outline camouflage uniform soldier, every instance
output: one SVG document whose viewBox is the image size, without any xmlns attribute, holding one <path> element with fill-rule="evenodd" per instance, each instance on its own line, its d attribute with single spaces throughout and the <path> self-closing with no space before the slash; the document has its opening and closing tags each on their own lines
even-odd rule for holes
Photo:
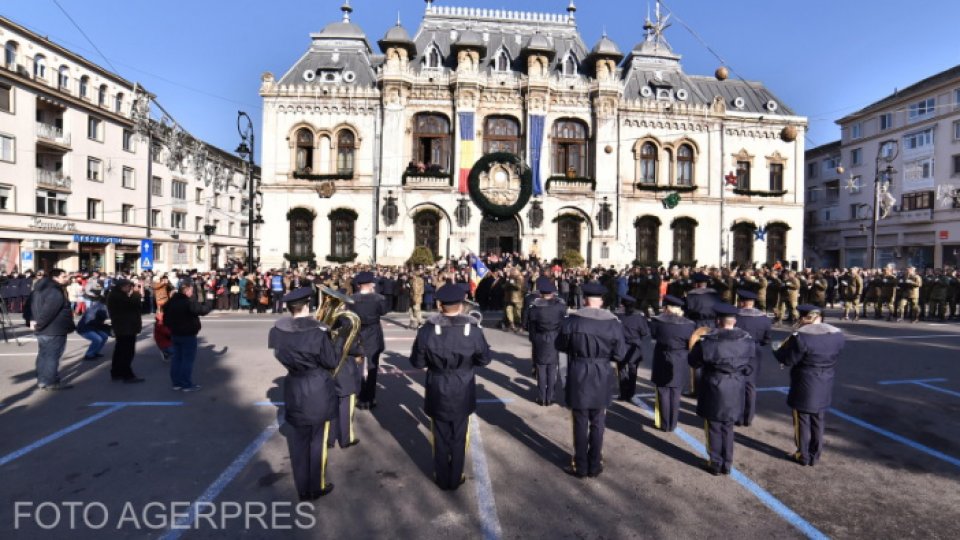
<svg viewBox="0 0 960 540">
<path fill-rule="evenodd" d="M 854 321 L 858 321 L 860 317 L 860 301 L 864 285 L 858 268 L 855 267 L 850 269 L 849 273 L 841 277 L 841 297 L 844 303 L 842 320 L 849 320 L 849 314 L 852 309 Z"/>
<path fill-rule="evenodd" d="M 866 311 L 872 307 L 876 319 L 880 319 L 882 314 L 882 306 L 880 302 L 880 294 L 882 279 L 880 275 L 874 272 L 867 284 L 866 289 L 864 307 L 864 316 L 866 316 Z"/>
<path fill-rule="evenodd" d="M 945 320 L 946 314 L 946 304 L 947 294 L 949 290 L 949 277 L 945 275 L 939 270 L 937 270 L 932 284 L 930 288 L 929 309 L 929 316 L 931 319 L 935 317 L 941 321 Z"/>
<path fill-rule="evenodd" d="M 785 314 L 784 312 L 789 310 L 787 322 L 794 322 L 800 317 L 797 308 L 801 283 L 797 277 L 796 272 L 791 270 L 787 273 L 787 277 L 783 281 L 781 292 L 776 314 L 775 321 L 779 323 L 782 322 Z"/>
<path fill-rule="evenodd" d="M 897 322 L 901 322 L 906 314 L 905 309 L 909 304 L 912 314 L 912 322 L 915 323 L 919 320 L 920 313 L 919 302 L 920 288 L 922 285 L 922 279 L 917 275 L 914 267 L 908 267 L 905 276 L 902 276 L 899 282 L 900 296 L 897 313 Z"/>
<path fill-rule="evenodd" d="M 881 279 L 879 303 L 878 308 L 878 319 L 882 314 L 882 306 L 886 306 L 887 310 L 887 321 L 892 321 L 896 311 L 896 293 L 898 282 L 897 278 L 893 275 L 892 270 L 888 267 L 883 270 L 883 275 Z"/>
<path fill-rule="evenodd" d="M 925 320 L 931 315 L 928 315 L 929 309 L 931 289 L 936 280 L 936 277 L 932 268 L 927 268 L 922 280 L 922 284 L 920 288 L 919 298 L 920 314 L 921 319 Z"/>
<path fill-rule="evenodd" d="M 957 303 L 958 295 L 960 295 L 960 281 L 958 279 L 956 270 L 953 270 L 948 273 L 949 282 L 947 294 L 947 300 L 950 310 L 950 318 L 954 319 L 958 318 Z"/>
<path fill-rule="evenodd" d="M 513 271 L 507 278 L 503 286 L 504 294 L 504 310 L 507 327 L 510 331 L 517 332 L 521 321 L 521 311 L 524 297 L 523 288 L 523 281 L 522 277 L 518 271 Z"/>
<path fill-rule="evenodd" d="M 416 329 L 420 328 L 423 323 L 421 312 L 421 306 L 423 302 L 424 288 L 424 282 L 419 271 L 413 275 L 410 281 L 410 327 Z"/>
</svg>

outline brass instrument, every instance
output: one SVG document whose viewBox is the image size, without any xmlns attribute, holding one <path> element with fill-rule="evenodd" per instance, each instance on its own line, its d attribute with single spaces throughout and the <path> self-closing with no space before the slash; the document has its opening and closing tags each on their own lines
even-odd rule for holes
<svg viewBox="0 0 960 540">
<path fill-rule="evenodd" d="M 482 327 L 483 317 L 482 313 L 479 308 L 479 304 L 468 299 L 464 301 L 466 308 L 464 314 L 469 317 L 473 319 L 478 326 Z"/>
<path fill-rule="evenodd" d="M 354 303 L 352 298 L 340 292 L 321 285 L 320 289 L 322 301 L 315 314 L 315 318 L 330 327 L 330 335 L 335 345 L 345 327 L 333 328 L 338 319 L 343 318 L 350 324 L 349 331 L 344 339 L 342 352 L 337 366 L 332 372 L 333 377 L 336 377 L 348 358 L 349 351 L 359 335 L 361 323 L 359 316 L 346 308 Z"/>
</svg>

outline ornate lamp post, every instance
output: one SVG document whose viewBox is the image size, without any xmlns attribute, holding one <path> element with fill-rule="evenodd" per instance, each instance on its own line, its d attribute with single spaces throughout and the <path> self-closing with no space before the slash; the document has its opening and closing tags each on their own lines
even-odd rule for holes
<svg viewBox="0 0 960 540">
<path fill-rule="evenodd" d="M 254 204 L 256 192 L 254 181 L 254 173 L 255 137 L 252 120 L 244 111 L 238 111 L 237 126 L 242 141 L 235 151 L 239 156 L 248 160 L 247 174 L 248 202 L 247 206 L 248 214 L 247 272 L 256 272 L 256 262 L 254 256 L 254 227 L 257 222 L 262 222 L 262 218 L 254 219 Z M 247 126 L 243 127 L 241 121 L 246 118 Z"/>
</svg>

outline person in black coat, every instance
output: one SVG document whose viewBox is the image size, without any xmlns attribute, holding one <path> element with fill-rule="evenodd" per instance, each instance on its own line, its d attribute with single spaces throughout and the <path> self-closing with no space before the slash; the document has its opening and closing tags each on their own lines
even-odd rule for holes
<svg viewBox="0 0 960 540">
<path fill-rule="evenodd" d="M 70 384 L 62 383 L 58 373 L 59 363 L 66 346 L 67 335 L 75 330 L 73 316 L 64 287 L 68 281 L 68 276 L 63 269 L 52 269 L 48 276 L 38 281 L 29 298 L 30 305 L 25 315 L 35 333 L 38 345 L 36 368 L 38 387 L 44 390 L 60 390 L 72 388 Z"/>
<path fill-rule="evenodd" d="M 619 394 L 618 398 L 622 401 L 630 401 L 636 393 L 637 371 L 639 365 L 643 359 L 644 338 L 650 334 L 648 321 L 643 311 L 635 311 L 637 300 L 629 295 L 623 295 L 620 299 L 624 309 L 624 313 L 620 319 L 623 327 L 627 349 L 627 353 L 623 360 L 618 364 Z"/>
<path fill-rule="evenodd" d="M 173 346 L 170 369 L 172 389 L 188 392 L 200 390 L 200 385 L 193 383 L 192 374 L 198 348 L 198 335 L 201 328 L 200 316 L 206 316 L 213 308 L 213 298 L 208 298 L 202 305 L 198 300 L 199 294 L 196 290 L 196 282 L 190 278 L 181 278 L 178 283 L 178 291 L 172 295 L 164 307 L 164 324 L 170 329 Z M 277 296 L 279 302 L 283 297 Z"/>
<path fill-rule="evenodd" d="M 390 312 L 394 310 L 395 303 L 398 292 L 397 288 L 398 282 L 392 278 L 391 273 L 388 273 L 379 279 L 379 292 L 382 296 L 385 312 Z M 359 280 L 356 284 L 360 285 Z"/>
<path fill-rule="evenodd" d="M 695 323 L 683 316 L 682 306 L 685 300 L 672 295 L 665 295 L 663 301 L 663 312 L 650 320 L 650 334 L 655 343 L 652 362 L 651 381 L 656 387 L 655 398 L 654 423 L 656 428 L 669 432 L 676 429 L 679 417 L 681 390 L 687 385 L 688 363 L 688 355 L 690 339 L 696 329 Z"/>
<path fill-rule="evenodd" d="M 352 447 L 360 443 L 354 432 L 354 415 L 357 404 L 357 395 L 361 389 L 363 373 L 363 361 L 364 355 L 359 334 L 335 376 L 337 401 L 337 411 L 331 422 L 331 429 L 335 441 L 343 448 Z M 341 358 L 346 339 L 352 328 L 352 323 L 346 319 L 338 319 L 333 329 L 337 333 L 337 337 L 334 341 L 334 346 L 338 359 Z M 331 448 L 335 442 L 331 440 L 328 444 Z"/>
<path fill-rule="evenodd" d="M 730 474 L 733 461 L 734 423 L 743 415 L 744 383 L 752 368 L 750 364 L 755 354 L 754 339 L 744 330 L 736 327 L 738 309 L 725 303 L 714 305 L 718 327 L 702 334 L 692 346 L 689 356 L 689 365 L 700 370 L 700 380 L 696 414 L 705 420 L 706 447 L 709 459 L 704 468 L 713 475 Z"/>
<path fill-rule="evenodd" d="M 722 302 L 720 295 L 716 290 L 710 287 L 710 277 L 702 273 L 697 273 L 693 276 L 694 288 L 687 293 L 685 311 L 686 317 L 695 322 L 697 327 L 715 327 L 715 314 L 713 309 L 714 305 Z M 696 397 L 696 383 L 698 379 L 698 373 L 691 367 L 690 380 L 690 389 L 685 395 L 691 397 Z"/>
<path fill-rule="evenodd" d="M 753 420 L 756 407 L 756 384 L 760 373 L 765 347 L 770 345 L 772 321 L 764 312 L 754 308 L 754 303 L 759 298 L 755 292 L 743 289 L 737 291 L 739 310 L 736 326 L 748 332 L 754 340 L 755 346 L 755 354 L 751 361 L 751 373 L 747 376 L 744 387 L 744 405 L 742 415 L 736 422 L 737 426 L 749 427 Z"/>
<path fill-rule="evenodd" d="M 573 411 L 574 445 L 574 456 L 571 464 L 564 471 L 579 478 L 599 476 L 603 472 L 602 451 L 606 409 L 612 402 L 611 387 L 615 381 L 611 362 L 620 363 L 626 357 L 626 347 L 623 328 L 616 316 L 603 308 L 604 297 L 608 294 L 607 287 L 597 282 L 591 282 L 584 285 L 585 307 L 568 317 L 563 323 L 556 342 L 558 350 L 568 354 L 566 402 Z"/>
<path fill-rule="evenodd" d="M 143 383 L 144 379 L 135 375 L 132 369 L 132 362 L 135 356 L 136 340 L 142 329 L 141 307 L 141 294 L 134 290 L 134 284 L 126 279 L 117 279 L 107 296 L 107 309 L 109 313 L 115 339 L 115 343 L 110 374 L 112 380 L 127 383 Z"/>
<path fill-rule="evenodd" d="M 362 382 L 358 398 L 357 408 L 367 410 L 376 408 L 376 393 L 377 375 L 379 368 L 379 358 L 385 348 L 384 336 L 380 321 L 380 317 L 387 314 L 387 306 L 385 297 L 374 292 L 375 275 L 371 272 L 359 272 L 354 279 L 359 291 L 351 296 L 355 302 L 348 308 L 360 317 L 361 323 L 359 342 L 366 359 L 366 372 Z"/>
<path fill-rule="evenodd" d="M 463 473 L 468 436 L 469 416 L 476 411 L 476 397 L 475 368 L 489 364 L 491 360 L 490 351 L 482 330 L 472 318 L 462 314 L 462 304 L 466 297 L 461 287 L 447 283 L 438 290 L 437 299 L 441 305 L 441 312 L 430 317 L 417 333 L 410 355 L 412 367 L 428 369 L 425 384 L 425 412 L 431 419 L 435 476 L 435 481 L 442 490 L 456 490 L 465 480 Z"/>
<path fill-rule="evenodd" d="M 556 288 L 550 278 L 542 277 L 536 281 L 536 287 L 542 297 L 533 300 L 526 311 L 526 329 L 532 346 L 532 356 L 537 382 L 538 394 L 537 403 L 542 406 L 552 405 L 555 401 L 558 381 L 559 353 L 556 348 L 555 342 L 567 310 L 565 302 L 556 297 Z"/>
<path fill-rule="evenodd" d="M 781 366 L 791 367 L 790 376 L 791 382 L 786 404 L 793 410 L 796 445 L 798 449 L 793 458 L 801 465 L 815 466 L 821 456 L 826 412 L 831 403 L 836 366 L 846 338 L 838 328 L 822 322 L 821 308 L 810 305 L 800 305 L 797 309 L 801 316 L 801 327 L 789 337 L 774 353 Z"/>
<path fill-rule="evenodd" d="M 336 391 L 333 371 L 338 367 L 338 357 L 327 328 L 313 317 L 309 307 L 312 291 L 306 287 L 294 291 L 281 298 L 293 317 L 280 319 L 269 332 L 268 347 L 288 371 L 283 384 L 285 422 L 281 428 L 287 439 L 294 480 L 300 500 L 314 500 L 330 493 L 335 487 L 326 480 L 327 446 L 331 420 L 336 412 Z"/>
</svg>

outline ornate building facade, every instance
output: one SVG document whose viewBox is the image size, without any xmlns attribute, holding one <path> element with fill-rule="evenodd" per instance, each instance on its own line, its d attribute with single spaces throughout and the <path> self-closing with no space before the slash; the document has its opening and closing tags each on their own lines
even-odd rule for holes
<svg viewBox="0 0 960 540">
<path fill-rule="evenodd" d="M 798 262 L 802 254 L 804 134 L 806 123 L 759 83 L 728 78 L 726 67 L 709 77 L 687 75 L 665 38 L 666 19 L 647 20 L 641 42 L 625 55 L 606 35 L 589 49 L 579 34 L 573 2 L 563 15 L 441 6 L 427 0 L 423 18 L 413 38 L 399 23 L 385 33 L 376 52 L 361 28 L 352 23 L 349 3 L 342 6 L 342 18 L 312 36 L 311 47 L 281 78 L 266 72 L 262 78 L 264 238 L 262 265 L 273 267 L 314 259 L 321 265 L 343 261 L 402 263 L 419 244 L 441 257 L 470 252 L 519 252 L 551 259 L 573 249 L 590 264 L 753 264 Z"/>
</svg>

